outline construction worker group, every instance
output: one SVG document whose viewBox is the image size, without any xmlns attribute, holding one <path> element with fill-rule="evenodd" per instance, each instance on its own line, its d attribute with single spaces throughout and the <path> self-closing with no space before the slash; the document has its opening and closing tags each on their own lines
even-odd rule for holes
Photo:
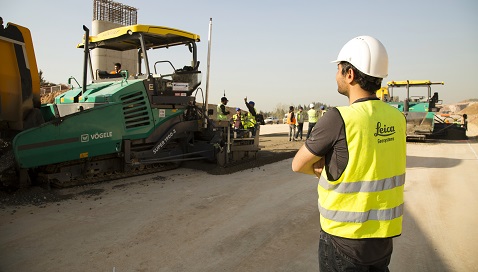
<svg viewBox="0 0 478 272">
<path fill-rule="evenodd" d="M 289 126 L 289 141 L 303 140 L 303 125 L 306 118 L 307 117 L 309 125 L 307 134 L 305 139 L 308 139 L 312 130 L 320 117 L 324 115 L 326 111 L 325 105 L 321 105 L 319 111 L 315 110 L 315 106 L 312 102 L 309 106 L 309 109 L 305 115 L 302 106 L 299 106 L 297 112 L 294 112 L 294 107 L 292 106 L 289 107 L 289 111 L 286 116 L 286 122 Z"/>
<path fill-rule="evenodd" d="M 256 120 L 257 112 L 255 108 L 255 101 L 247 101 L 247 96 L 244 100 L 248 111 L 243 111 L 238 106 L 236 109 L 236 113 L 230 118 L 227 116 L 231 113 L 225 108 L 229 100 L 225 97 L 221 97 L 221 103 L 217 107 L 217 120 L 222 121 L 229 121 L 232 125 L 235 132 L 245 132 L 250 131 L 253 137 L 255 136 L 257 129 L 257 125 L 258 125 Z"/>
<path fill-rule="evenodd" d="M 257 112 L 255 108 L 255 101 L 247 101 L 247 96 L 244 101 L 248 111 L 244 111 L 238 107 L 236 109 L 236 113 L 229 117 L 231 113 L 227 110 L 226 106 L 229 100 L 225 96 L 221 98 L 221 103 L 217 105 L 217 120 L 230 122 L 234 131 L 251 131 L 254 137 L 256 133 L 258 124 L 257 119 Z M 324 115 L 326 111 L 324 104 L 320 106 L 319 110 L 315 110 L 315 106 L 312 102 L 309 106 L 309 110 L 305 114 L 303 111 L 303 107 L 299 105 L 297 113 L 293 105 L 289 107 L 289 111 L 286 116 L 286 122 L 289 126 L 289 141 L 294 141 L 303 140 L 303 125 L 305 120 L 308 120 L 308 130 L 305 139 L 308 139 L 312 130 L 320 117 Z"/>
</svg>

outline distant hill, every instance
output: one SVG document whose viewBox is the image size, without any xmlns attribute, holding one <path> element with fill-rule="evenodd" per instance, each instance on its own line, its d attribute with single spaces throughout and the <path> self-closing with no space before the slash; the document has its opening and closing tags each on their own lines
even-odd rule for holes
<svg viewBox="0 0 478 272">
<path fill-rule="evenodd" d="M 459 102 L 460 103 L 474 102 L 478 102 L 478 98 L 471 98 L 473 99 L 469 99 Z"/>
<path fill-rule="evenodd" d="M 478 114 L 478 103 L 474 102 L 470 102 L 472 103 L 469 103 L 467 107 L 458 112 L 461 114 L 466 114 L 471 115 Z"/>
</svg>

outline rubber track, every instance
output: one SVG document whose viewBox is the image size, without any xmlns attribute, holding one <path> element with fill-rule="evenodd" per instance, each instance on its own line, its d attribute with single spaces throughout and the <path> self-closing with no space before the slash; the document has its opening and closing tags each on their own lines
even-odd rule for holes
<svg viewBox="0 0 478 272">
<path fill-rule="evenodd" d="M 66 181 L 48 180 L 48 173 L 38 173 L 37 177 L 37 181 L 42 184 L 44 184 L 48 187 L 60 188 L 64 188 L 108 181 L 143 175 L 175 169 L 179 167 L 179 163 L 170 162 L 168 163 L 154 164 L 142 166 L 138 167 L 126 172 L 115 172 L 111 173 L 101 172 L 97 174 L 92 175 L 88 175 L 70 180 Z M 63 168 L 59 165 L 59 169 Z"/>
</svg>

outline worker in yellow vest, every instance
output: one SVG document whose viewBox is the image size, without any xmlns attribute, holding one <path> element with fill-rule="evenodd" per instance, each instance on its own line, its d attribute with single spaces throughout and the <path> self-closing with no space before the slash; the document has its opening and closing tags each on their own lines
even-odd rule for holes
<svg viewBox="0 0 478 272">
<path fill-rule="evenodd" d="M 247 97 L 244 98 L 244 99 L 246 107 L 247 107 L 248 111 L 246 115 L 247 122 L 247 126 L 252 132 L 252 136 L 254 136 L 256 135 L 257 127 L 258 126 L 256 116 L 257 116 L 257 112 L 255 108 L 255 102 L 251 100 L 252 101 L 247 102 Z"/>
<path fill-rule="evenodd" d="M 229 120 L 228 116 L 230 113 L 227 109 L 226 111 L 226 106 L 228 102 L 228 100 L 226 97 L 222 97 L 221 99 L 221 103 L 217 105 L 217 117 L 216 119 L 220 121 L 225 121 Z"/>
<path fill-rule="evenodd" d="M 235 130 L 239 130 L 244 129 L 244 127 L 245 119 L 243 114 L 240 108 L 236 108 L 236 114 L 233 115 L 232 119 L 233 127 Z"/>
<path fill-rule="evenodd" d="M 232 119 L 234 130 L 237 136 L 238 134 L 241 138 L 247 131 L 251 131 L 251 135 L 252 134 L 255 124 L 254 120 L 251 118 L 252 116 L 250 112 L 245 112 L 240 109 L 241 108 L 236 108 L 236 114 L 233 115 Z"/>
<path fill-rule="evenodd" d="M 256 121 L 254 117 L 251 112 L 245 112 L 243 113 L 244 119 L 244 128 L 250 130 L 252 131 L 250 132 L 254 132 L 254 130 L 256 125 Z M 252 134 L 255 135 L 255 133 Z"/>
<path fill-rule="evenodd" d="M 308 117 L 308 122 L 309 122 L 307 135 L 306 138 L 307 139 L 309 138 L 312 131 L 317 122 L 319 117 L 318 112 L 314 109 L 314 105 L 312 102 L 309 106 L 310 108 L 307 113 Z"/>
<path fill-rule="evenodd" d="M 303 129 L 304 119 L 303 107 L 299 105 L 299 109 L 297 113 L 296 114 L 296 124 L 297 130 L 295 136 L 295 140 L 299 140 L 299 134 L 300 136 L 300 140 L 304 139 L 303 138 Z"/>
<path fill-rule="evenodd" d="M 403 212 L 403 198 L 406 164 L 406 123 L 404 115 L 397 109 L 378 99 L 374 93 L 381 87 L 382 79 L 388 75 L 388 54 L 382 43 L 371 36 L 360 36 L 346 43 L 338 54 L 336 79 L 339 93 L 348 97 L 349 105 L 330 109 L 319 120 L 310 137 L 299 150 L 292 161 L 292 171 L 318 176 L 318 203 L 321 227 L 319 247 L 319 271 L 388 271 L 393 247 L 392 238 L 401 235 Z"/>
</svg>

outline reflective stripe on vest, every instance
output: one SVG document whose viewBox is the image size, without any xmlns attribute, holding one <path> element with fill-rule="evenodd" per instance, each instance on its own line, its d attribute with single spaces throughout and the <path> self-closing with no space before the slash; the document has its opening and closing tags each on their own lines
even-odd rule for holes
<svg viewBox="0 0 478 272">
<path fill-rule="evenodd" d="M 314 109 L 310 109 L 308 112 L 308 119 L 310 123 L 317 123 L 318 119 L 316 110 Z"/>
<path fill-rule="evenodd" d="M 388 178 L 374 181 L 362 181 L 350 183 L 341 182 L 341 183 L 334 185 L 329 183 L 326 179 L 322 178 L 319 179 L 319 183 L 324 189 L 329 190 L 333 190 L 339 193 L 347 193 L 370 192 L 374 192 L 392 189 L 399 186 L 403 186 L 405 182 L 405 174 L 401 175 Z"/>
<path fill-rule="evenodd" d="M 328 219 L 341 222 L 362 223 L 372 220 L 384 221 L 388 220 L 392 220 L 401 217 L 403 214 L 403 204 L 396 207 L 389 209 L 373 210 L 369 210 L 365 212 L 353 212 L 335 211 L 327 210 L 320 206 L 319 207 L 319 211 L 322 216 Z"/>
<path fill-rule="evenodd" d="M 324 231 L 335 236 L 354 239 L 391 237 L 399 235 L 402 229 L 403 201 L 403 191 L 405 180 L 406 158 L 406 126 L 404 116 L 398 110 L 379 100 L 362 101 L 347 107 L 337 107 L 344 121 L 349 158 L 346 168 L 340 177 L 334 181 L 327 180 L 328 165 L 326 165 L 318 184 L 319 206 L 321 226 Z"/>
</svg>

